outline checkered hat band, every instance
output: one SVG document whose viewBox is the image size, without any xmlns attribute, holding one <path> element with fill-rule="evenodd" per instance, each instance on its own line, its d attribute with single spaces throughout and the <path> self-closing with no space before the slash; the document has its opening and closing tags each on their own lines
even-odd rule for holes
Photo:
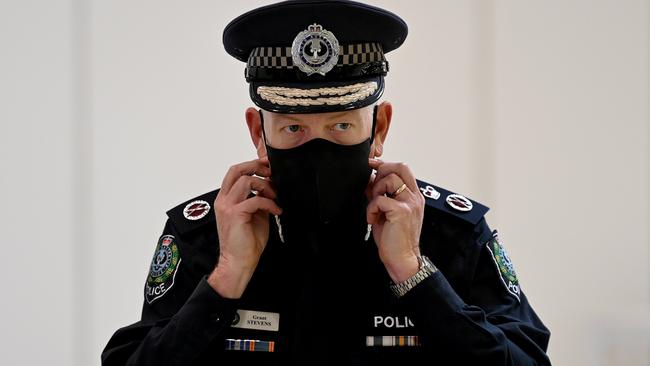
<svg viewBox="0 0 650 366">
<path fill-rule="evenodd" d="M 386 60 L 380 43 L 359 43 L 359 44 L 340 45 L 337 65 L 351 65 L 362 64 L 372 62 L 382 62 Z M 291 47 L 257 47 L 251 53 L 248 60 L 248 67 L 255 67 L 284 68 L 290 69 L 293 68 L 293 64 L 291 52 Z"/>
</svg>

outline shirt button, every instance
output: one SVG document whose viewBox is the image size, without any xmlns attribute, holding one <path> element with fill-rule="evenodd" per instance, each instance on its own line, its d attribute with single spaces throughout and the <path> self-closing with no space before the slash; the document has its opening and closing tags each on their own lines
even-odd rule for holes
<svg viewBox="0 0 650 366">
<path fill-rule="evenodd" d="M 214 314 L 211 316 L 211 320 L 215 322 L 216 323 L 220 321 L 221 319 L 219 315 L 218 314 Z"/>
</svg>

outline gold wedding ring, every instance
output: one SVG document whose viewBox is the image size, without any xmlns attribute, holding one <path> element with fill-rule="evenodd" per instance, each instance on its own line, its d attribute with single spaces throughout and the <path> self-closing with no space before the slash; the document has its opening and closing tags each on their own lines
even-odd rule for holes
<svg viewBox="0 0 650 366">
<path fill-rule="evenodd" d="M 392 195 L 393 199 L 395 197 L 404 191 L 407 187 L 407 186 L 405 183 L 401 185 Z"/>
</svg>

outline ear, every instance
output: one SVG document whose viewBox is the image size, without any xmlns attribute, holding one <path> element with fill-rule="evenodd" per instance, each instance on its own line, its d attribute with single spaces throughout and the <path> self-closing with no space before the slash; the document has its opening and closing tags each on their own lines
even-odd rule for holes
<svg viewBox="0 0 650 366">
<path fill-rule="evenodd" d="M 261 158 L 267 155 L 265 144 L 263 136 L 262 125 L 260 115 L 258 110 L 254 108 L 250 107 L 246 109 L 245 114 L 246 121 L 253 144 L 256 149 L 258 157 Z"/>
<path fill-rule="evenodd" d="M 372 147 L 371 152 L 372 157 L 380 157 L 383 153 L 383 146 L 389 130 L 392 118 L 392 106 L 390 102 L 385 101 L 378 105 L 377 114 L 375 125 L 375 135 Z"/>
</svg>

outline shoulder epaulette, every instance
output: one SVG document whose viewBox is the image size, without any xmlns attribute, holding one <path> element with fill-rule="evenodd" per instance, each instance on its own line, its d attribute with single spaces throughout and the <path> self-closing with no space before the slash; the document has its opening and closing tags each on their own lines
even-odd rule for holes
<svg viewBox="0 0 650 366">
<path fill-rule="evenodd" d="M 418 186 L 426 201 L 426 206 L 439 211 L 443 211 L 470 223 L 476 225 L 480 220 L 489 210 L 489 208 L 462 195 L 454 193 L 442 188 L 423 181 L 417 180 Z"/>
<path fill-rule="evenodd" d="M 167 215 L 181 235 L 206 224 L 215 221 L 215 216 L 213 204 L 220 189 L 218 189 L 186 201 L 168 211 L 167 210 Z"/>
</svg>

